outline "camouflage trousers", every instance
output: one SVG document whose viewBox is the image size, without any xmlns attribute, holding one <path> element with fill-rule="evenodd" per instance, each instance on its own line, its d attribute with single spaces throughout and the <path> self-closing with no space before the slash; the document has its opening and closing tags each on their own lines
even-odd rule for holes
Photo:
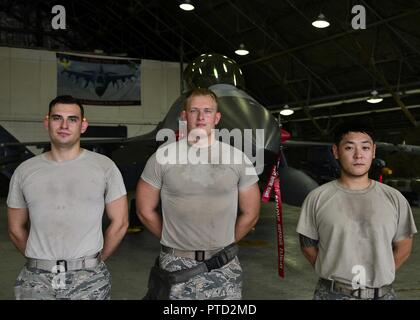
<svg viewBox="0 0 420 320">
<path fill-rule="evenodd" d="M 342 294 L 343 293 L 332 292 L 329 287 L 326 286 L 318 281 L 316 288 L 314 293 L 313 300 L 364 300 L 354 296 Z M 390 291 L 381 297 L 379 297 L 374 300 L 394 300 L 396 299 L 396 295 L 394 290 L 392 287 L 391 291 Z"/>
<path fill-rule="evenodd" d="M 104 262 L 101 262 L 99 265 L 93 268 L 74 271 L 69 271 L 61 273 L 53 273 L 33 268 L 24 267 L 20 273 L 15 283 L 15 296 L 17 300 L 109 300 L 111 289 L 111 276 Z"/>
<path fill-rule="evenodd" d="M 242 297 L 242 269 L 237 256 L 234 259 L 219 269 L 214 269 L 209 272 L 203 273 L 193 277 L 186 282 L 177 284 L 171 287 L 169 299 L 172 300 L 240 300 Z M 160 266 L 165 270 L 170 271 L 174 271 L 186 269 L 193 267 L 200 263 L 196 260 L 179 257 L 161 252 L 160 255 Z"/>
</svg>

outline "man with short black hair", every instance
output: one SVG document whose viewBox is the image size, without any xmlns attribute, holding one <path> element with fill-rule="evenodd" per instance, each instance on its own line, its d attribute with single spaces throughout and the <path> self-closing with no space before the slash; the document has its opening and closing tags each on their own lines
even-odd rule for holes
<svg viewBox="0 0 420 320">
<path fill-rule="evenodd" d="M 392 285 L 395 278 L 395 272 L 408 258 L 411 252 L 413 236 L 417 231 L 409 204 L 399 191 L 379 182 L 369 179 L 368 173 L 375 155 L 376 147 L 372 131 L 362 124 L 345 123 L 336 130 L 333 152 L 341 167 L 341 174 L 340 178 L 318 187 L 309 194 L 303 203 L 297 229 L 299 235 L 302 252 L 312 265 L 320 278 L 316 287 L 314 295 L 314 300 L 373 299 L 387 300 L 396 298 Z"/>
<path fill-rule="evenodd" d="M 11 180 L 7 201 L 9 234 L 12 241 L 19 251 L 27 258 L 27 262 L 16 280 L 15 289 L 16 299 L 110 299 L 111 277 L 104 262 L 115 250 L 125 234 L 128 224 L 128 214 L 126 192 L 121 174 L 113 161 L 102 155 L 80 148 L 80 136 L 89 127 L 81 103 L 70 96 L 59 96 L 51 101 L 48 114 L 45 118 L 44 125 L 48 131 L 52 150 L 24 161 L 15 171 Z M 102 218 L 105 209 L 110 222 L 103 237 L 102 228 Z"/>
</svg>

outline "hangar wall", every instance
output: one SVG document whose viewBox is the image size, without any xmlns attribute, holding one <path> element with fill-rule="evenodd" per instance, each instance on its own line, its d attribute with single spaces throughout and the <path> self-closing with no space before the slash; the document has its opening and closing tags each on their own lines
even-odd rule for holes
<svg viewBox="0 0 420 320">
<path fill-rule="evenodd" d="M 42 121 L 47 111 L 49 101 L 55 97 L 57 88 L 56 61 L 56 52 L 50 51 L 4 47 L 0 47 L 0 124 L 21 141 L 45 141 L 49 138 L 42 126 Z M 129 137 L 146 133 L 154 129 L 158 122 L 163 119 L 172 104 L 180 96 L 180 78 L 179 63 L 150 60 L 141 60 L 141 106 L 85 106 L 86 117 L 91 125 L 127 125 Z"/>
</svg>

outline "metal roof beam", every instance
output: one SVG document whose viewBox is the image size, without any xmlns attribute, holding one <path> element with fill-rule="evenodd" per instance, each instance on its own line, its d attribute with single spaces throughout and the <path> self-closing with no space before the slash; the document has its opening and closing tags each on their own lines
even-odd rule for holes
<svg viewBox="0 0 420 320">
<path fill-rule="evenodd" d="M 269 60 L 285 55 L 311 47 L 327 42 L 332 41 L 357 32 L 361 31 L 352 29 L 347 31 L 338 33 L 322 39 L 300 45 L 293 48 L 287 49 L 280 52 L 273 53 L 264 57 L 248 61 L 242 64 L 241 66 L 245 66 L 254 64 Z M 388 22 L 403 18 L 420 12 L 420 6 L 414 10 L 397 15 L 375 22 L 366 27 L 369 28 L 387 23 Z"/>
</svg>

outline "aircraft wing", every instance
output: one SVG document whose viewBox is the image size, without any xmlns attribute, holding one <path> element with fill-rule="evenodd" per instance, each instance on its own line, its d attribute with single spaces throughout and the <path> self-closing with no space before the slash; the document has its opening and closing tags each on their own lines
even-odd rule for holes
<svg viewBox="0 0 420 320">
<path fill-rule="evenodd" d="M 85 89 L 89 84 L 90 82 L 94 83 L 94 76 L 93 72 L 80 72 L 67 69 L 65 69 L 61 72 L 64 74 L 67 74 L 69 78 L 74 78 L 76 82 L 80 79 L 84 80 L 85 82 Z"/>
<path fill-rule="evenodd" d="M 284 142 L 283 143 L 284 146 L 299 147 L 324 146 L 332 146 L 332 143 L 326 142 L 307 141 L 289 140 L 288 140 Z"/>
<path fill-rule="evenodd" d="M 103 139 L 81 138 L 81 146 L 89 150 L 103 154 L 111 158 L 121 170 L 127 189 L 133 189 L 148 158 L 157 148 L 156 134 L 160 124 L 157 128 L 146 134 L 129 138 L 116 138 Z M 0 194 L 6 195 L 8 183 L 15 169 L 24 161 L 35 155 L 26 147 L 34 147 L 44 150 L 48 150 L 50 146 L 50 141 L 38 141 L 20 142 L 3 128 L 0 125 Z"/>
<path fill-rule="evenodd" d="M 384 151 L 391 152 L 402 152 L 411 154 L 420 155 L 420 146 L 415 145 L 399 144 L 394 144 L 382 142 L 377 142 L 376 144 L 378 149 L 379 148 Z"/>
<path fill-rule="evenodd" d="M 143 135 L 133 137 L 129 138 L 115 138 L 103 139 L 81 138 L 81 145 L 86 147 L 98 145 L 117 145 L 124 144 L 136 141 L 146 141 L 155 140 L 156 130 L 150 132 Z M 25 146 L 23 147 L 33 146 L 39 148 L 39 149 L 47 147 L 51 144 L 49 141 L 34 141 L 30 142 L 10 141 L 5 141 L 7 142 L 0 141 L 0 148 L 9 147 L 20 147 Z"/>
<path fill-rule="evenodd" d="M 86 83 L 93 82 L 94 80 L 95 72 L 93 71 L 75 71 L 67 69 L 63 69 L 62 73 L 67 74 L 70 78 L 74 77 L 77 82 L 80 78 L 86 81 Z M 107 78 L 108 82 L 115 83 L 119 80 L 123 81 L 129 80 L 133 78 L 136 78 L 136 74 L 132 73 L 124 74 L 119 74 L 111 72 L 107 72 L 102 74 Z"/>
<path fill-rule="evenodd" d="M 382 151 L 389 152 L 402 152 L 411 154 L 420 155 L 420 146 L 415 145 L 401 144 L 395 144 L 384 142 L 376 142 L 377 148 Z M 332 146 L 333 143 L 325 142 L 307 141 L 289 140 L 285 142 L 284 141 L 283 145 L 289 147 L 315 147 L 313 146 L 323 147 Z"/>
<path fill-rule="evenodd" d="M 117 139 L 81 139 L 81 146 L 86 146 L 86 147 L 90 146 L 99 145 L 115 145 L 127 143 L 127 142 L 132 140 L 133 139 L 125 138 L 119 138 Z M 16 147 L 23 146 L 27 147 L 29 146 L 33 146 L 39 149 L 41 149 L 49 146 L 51 142 L 47 141 L 35 141 L 31 142 L 0 142 L 0 148 L 5 147 Z M 135 138 L 139 138 L 141 137 L 137 137 Z"/>
<path fill-rule="evenodd" d="M 107 73 L 107 78 L 108 78 L 110 82 L 114 83 L 120 80 L 124 82 L 126 80 L 131 80 L 132 78 L 136 78 L 136 75 L 134 74 L 117 74 Z"/>
</svg>

